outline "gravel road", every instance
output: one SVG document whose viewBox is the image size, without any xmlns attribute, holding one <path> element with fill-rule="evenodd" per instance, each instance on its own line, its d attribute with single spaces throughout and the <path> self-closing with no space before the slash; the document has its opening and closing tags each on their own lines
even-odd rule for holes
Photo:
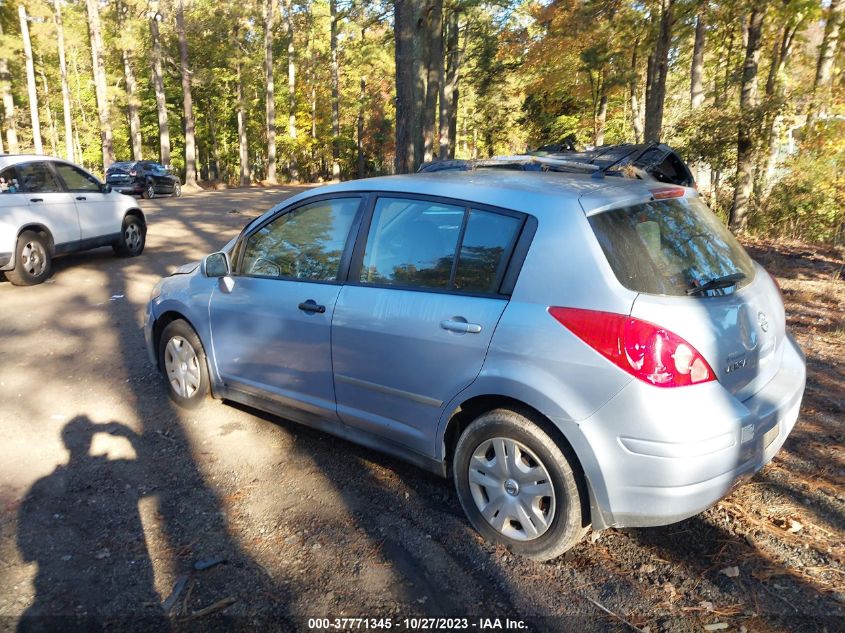
<svg viewBox="0 0 845 633">
<path fill-rule="evenodd" d="M 117 259 L 107 248 L 56 260 L 54 277 L 41 286 L 20 289 L 0 280 L 0 631 L 247 631 L 321 630 L 336 623 L 347 629 L 437 630 L 620 631 L 845 631 L 845 458 L 843 451 L 845 303 L 840 254 L 754 244 L 753 256 L 767 261 L 781 279 L 793 329 L 810 356 L 808 392 L 799 423 L 782 454 L 747 485 L 704 514 L 666 528 L 606 531 L 584 541 L 564 558 L 543 564 L 518 558 L 481 540 L 464 518 L 450 483 L 396 460 L 260 412 L 213 400 L 191 412 L 174 409 L 145 353 L 142 331 L 143 310 L 153 284 L 176 267 L 224 245 L 253 216 L 299 190 L 295 187 L 207 192 L 179 199 L 140 201 L 150 224 L 146 253 L 136 259 Z M 438 616 L 457 618 L 443 623 L 412 619 Z"/>
</svg>

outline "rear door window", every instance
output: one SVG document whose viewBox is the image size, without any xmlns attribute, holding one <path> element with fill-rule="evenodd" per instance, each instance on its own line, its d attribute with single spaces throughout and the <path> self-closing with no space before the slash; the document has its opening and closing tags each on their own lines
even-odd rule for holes
<svg viewBox="0 0 845 633">
<path fill-rule="evenodd" d="M 521 218 L 472 209 L 469 214 L 461 246 L 454 282 L 454 289 L 486 293 L 496 292 L 508 261 L 508 256 L 512 248 L 522 223 Z"/>
<path fill-rule="evenodd" d="M 516 214 L 474 209 L 433 200 L 379 197 L 374 208 L 359 278 L 360 283 L 427 289 L 439 289 L 482 294 L 497 294 L 524 218 Z"/>
<path fill-rule="evenodd" d="M 239 270 L 241 274 L 264 277 L 288 278 L 315 281 L 333 281 L 337 279 L 343 254 L 349 235 L 350 230 L 360 205 L 360 197 L 350 197 L 323 200 L 304 205 L 273 219 L 246 238 L 243 258 Z"/>
<path fill-rule="evenodd" d="M 630 290 L 651 294 L 684 296 L 688 295 L 707 296 L 729 294 L 751 282 L 755 269 L 753 262 L 739 242 L 699 198 L 666 199 L 601 212 L 589 217 L 589 222 L 614 273 L 621 284 Z M 703 293 L 695 291 L 710 282 L 732 279 L 736 281 Z"/>
<path fill-rule="evenodd" d="M 429 288 L 445 288 L 449 285 L 465 211 L 462 207 L 422 200 L 391 198 L 379 198 L 374 209 L 360 277 L 361 282 L 367 283 Z"/>
<path fill-rule="evenodd" d="M 18 165 L 19 180 L 24 191 L 28 193 L 41 193 L 62 192 L 62 187 L 47 164 L 43 162 L 32 162 Z"/>
</svg>

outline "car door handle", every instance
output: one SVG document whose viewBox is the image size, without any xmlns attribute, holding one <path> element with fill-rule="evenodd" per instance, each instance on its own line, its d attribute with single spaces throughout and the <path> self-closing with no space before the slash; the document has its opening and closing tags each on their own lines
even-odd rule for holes
<svg viewBox="0 0 845 633">
<path fill-rule="evenodd" d="M 301 311 L 317 313 L 321 314 L 325 313 L 326 309 L 324 305 L 319 305 L 313 300 L 308 300 L 299 304 L 298 307 Z"/>
<path fill-rule="evenodd" d="M 84 201 L 88 199 L 84 196 L 78 196 L 74 199 L 81 201 Z"/>
<path fill-rule="evenodd" d="M 444 320 L 440 322 L 441 328 L 451 331 L 461 333 L 480 333 L 482 329 L 481 325 L 464 321 L 452 320 Z"/>
<path fill-rule="evenodd" d="M 28 201 L 33 202 L 43 202 L 43 199 L 41 198 L 32 198 Z"/>
</svg>

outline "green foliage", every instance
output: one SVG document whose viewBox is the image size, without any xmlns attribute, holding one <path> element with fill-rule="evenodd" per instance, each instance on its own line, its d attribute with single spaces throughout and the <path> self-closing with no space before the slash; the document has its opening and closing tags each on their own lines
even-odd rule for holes
<svg viewBox="0 0 845 633">
<path fill-rule="evenodd" d="M 802 150 L 784 165 L 784 173 L 752 217 L 752 229 L 766 234 L 814 242 L 841 243 L 845 240 L 845 121 L 829 120 L 817 127 L 812 136 L 803 143 Z"/>
</svg>

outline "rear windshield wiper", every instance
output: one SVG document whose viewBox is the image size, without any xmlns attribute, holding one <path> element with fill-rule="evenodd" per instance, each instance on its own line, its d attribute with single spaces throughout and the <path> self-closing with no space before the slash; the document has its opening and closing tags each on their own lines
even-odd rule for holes
<svg viewBox="0 0 845 633">
<path fill-rule="evenodd" d="M 686 295 L 693 295 L 716 289 L 721 289 L 736 285 L 740 281 L 746 278 L 746 274 L 742 272 L 738 272 L 709 280 L 696 286 L 694 286 L 686 290 Z"/>
</svg>

